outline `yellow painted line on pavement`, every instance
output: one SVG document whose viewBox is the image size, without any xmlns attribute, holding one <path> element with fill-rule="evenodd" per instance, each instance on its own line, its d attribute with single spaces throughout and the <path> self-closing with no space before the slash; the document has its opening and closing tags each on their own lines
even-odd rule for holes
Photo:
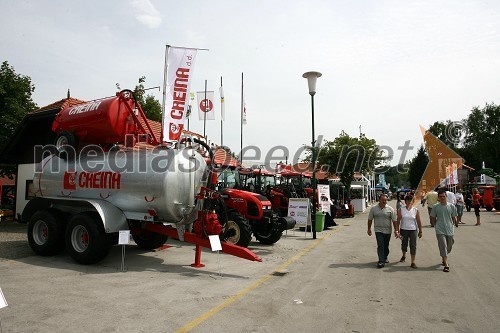
<svg viewBox="0 0 500 333">
<path fill-rule="evenodd" d="M 254 289 L 258 287 L 268 280 L 276 272 L 278 272 L 284 269 L 307 253 L 319 244 L 319 243 L 333 234 L 343 229 L 349 225 L 342 225 L 337 228 L 323 237 L 319 238 L 299 253 L 280 266 L 272 272 L 264 276 L 256 282 L 245 288 L 236 294 L 232 296 L 222 303 L 204 313 L 197 318 L 192 321 L 176 331 L 178 333 L 187 332 L 193 329 L 234 302 L 241 298 Z"/>
</svg>

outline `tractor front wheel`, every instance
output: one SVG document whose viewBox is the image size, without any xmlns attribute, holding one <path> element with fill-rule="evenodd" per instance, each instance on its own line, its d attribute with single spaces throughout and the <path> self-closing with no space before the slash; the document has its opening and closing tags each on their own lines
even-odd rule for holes
<svg viewBox="0 0 500 333">
<path fill-rule="evenodd" d="M 256 232 L 254 233 L 256 238 L 260 243 L 268 245 L 271 245 L 277 242 L 282 236 L 282 231 L 277 230 L 274 228 L 271 229 L 266 232 Z"/>
<path fill-rule="evenodd" d="M 228 214 L 228 220 L 225 225 L 221 237 L 222 240 L 240 246 L 244 247 L 248 247 L 252 238 L 250 226 L 247 220 L 239 213 L 231 210 Z"/>
</svg>

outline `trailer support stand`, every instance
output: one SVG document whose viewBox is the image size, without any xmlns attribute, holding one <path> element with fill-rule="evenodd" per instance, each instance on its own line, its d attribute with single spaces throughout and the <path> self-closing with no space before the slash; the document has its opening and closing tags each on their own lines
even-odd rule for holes
<svg viewBox="0 0 500 333">
<path fill-rule="evenodd" d="M 205 265 L 201 263 L 201 252 L 202 248 L 200 245 L 196 245 L 195 256 L 195 262 L 190 265 L 193 267 L 200 268 L 205 266 Z"/>
</svg>

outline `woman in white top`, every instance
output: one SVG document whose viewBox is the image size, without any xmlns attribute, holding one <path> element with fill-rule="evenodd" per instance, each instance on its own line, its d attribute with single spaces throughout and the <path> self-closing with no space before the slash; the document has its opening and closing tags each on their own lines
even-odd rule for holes
<svg viewBox="0 0 500 333">
<path fill-rule="evenodd" d="M 400 237 L 402 240 L 402 256 L 400 262 L 405 262 L 408 245 L 408 240 L 410 245 L 411 263 L 411 267 L 416 269 L 418 267 L 415 263 L 417 237 L 421 238 L 422 234 L 422 226 L 420 218 L 419 212 L 416 207 L 412 207 L 413 196 L 405 196 L 405 206 L 402 206 L 397 212 L 398 220 L 398 224 L 400 231 Z"/>
</svg>

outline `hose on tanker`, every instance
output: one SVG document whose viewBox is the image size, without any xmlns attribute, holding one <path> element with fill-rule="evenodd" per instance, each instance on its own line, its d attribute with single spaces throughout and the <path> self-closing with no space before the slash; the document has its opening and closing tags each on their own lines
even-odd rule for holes
<svg viewBox="0 0 500 333">
<path fill-rule="evenodd" d="M 193 140 L 194 142 L 199 144 L 205 148 L 209 153 L 210 157 L 210 164 L 213 165 L 214 163 L 214 154 L 212 150 L 208 145 L 208 144 L 201 140 L 196 138 L 193 138 Z"/>
<path fill-rule="evenodd" d="M 124 89 L 120 91 L 120 94 L 127 92 L 131 95 L 136 105 L 138 103 L 133 91 L 129 89 Z"/>
<path fill-rule="evenodd" d="M 214 154 L 212 150 L 208 145 L 207 143 L 199 139 L 195 138 L 193 138 L 193 141 L 198 144 L 199 144 L 205 148 L 208 152 L 210 157 L 210 161 L 209 170 L 210 171 L 208 179 L 209 179 L 210 188 L 214 190 L 214 186 L 211 181 L 214 173 Z"/>
</svg>

